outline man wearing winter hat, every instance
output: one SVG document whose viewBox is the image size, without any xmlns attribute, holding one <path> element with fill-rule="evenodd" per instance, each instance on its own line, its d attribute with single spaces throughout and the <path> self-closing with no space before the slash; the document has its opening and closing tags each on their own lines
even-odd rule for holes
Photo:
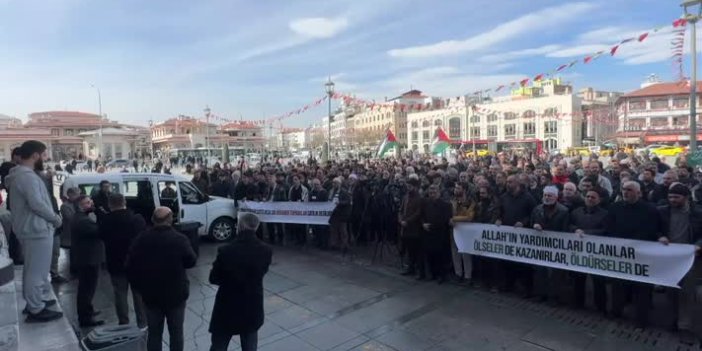
<svg viewBox="0 0 702 351">
<path fill-rule="evenodd" d="M 668 204 L 658 208 L 662 223 L 662 235 L 658 240 L 665 245 L 671 243 L 690 244 L 695 245 L 697 257 L 699 255 L 702 244 L 702 208 L 690 203 L 690 190 L 681 183 L 673 183 L 668 190 Z M 699 258 L 696 258 L 692 267 L 679 284 L 682 289 L 668 289 L 667 294 L 673 306 L 674 321 L 671 329 L 679 330 L 682 342 L 694 344 L 698 338 L 692 331 L 692 325 L 695 300 L 695 283 L 702 275 L 702 264 Z"/>
</svg>

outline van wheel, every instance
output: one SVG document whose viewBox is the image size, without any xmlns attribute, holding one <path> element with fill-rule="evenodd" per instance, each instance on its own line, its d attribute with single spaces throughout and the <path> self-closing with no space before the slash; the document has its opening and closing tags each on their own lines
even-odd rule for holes
<svg viewBox="0 0 702 351">
<path fill-rule="evenodd" d="M 209 236 L 213 239 L 218 242 L 223 242 L 229 240 L 233 237 L 235 228 L 234 223 L 231 219 L 224 217 L 220 217 L 215 220 L 210 227 L 209 232 Z"/>
</svg>

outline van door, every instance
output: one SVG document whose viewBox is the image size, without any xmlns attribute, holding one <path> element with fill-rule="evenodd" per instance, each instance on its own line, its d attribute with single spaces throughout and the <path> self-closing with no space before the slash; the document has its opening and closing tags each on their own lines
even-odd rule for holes
<svg viewBox="0 0 702 351">
<path fill-rule="evenodd" d="M 179 181 L 178 183 L 180 210 L 179 217 L 181 221 L 196 221 L 200 223 L 199 234 L 205 236 L 208 232 L 209 223 L 207 213 L 207 196 L 199 191 L 194 184 L 188 181 Z"/>
<path fill-rule="evenodd" d="M 127 204 L 127 208 L 131 209 L 135 214 L 139 214 L 143 217 L 147 224 L 151 224 L 151 217 L 157 204 L 155 199 L 157 198 L 152 180 L 145 176 L 125 176 L 121 185 L 122 193 L 125 197 Z"/>
</svg>

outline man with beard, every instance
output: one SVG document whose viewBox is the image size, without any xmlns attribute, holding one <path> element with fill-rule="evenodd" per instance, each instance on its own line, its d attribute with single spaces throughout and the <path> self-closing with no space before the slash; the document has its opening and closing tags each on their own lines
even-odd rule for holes
<svg viewBox="0 0 702 351">
<path fill-rule="evenodd" d="M 457 183 L 454 188 L 454 196 L 451 202 L 453 213 L 453 217 L 449 220 L 452 227 L 457 223 L 464 222 L 469 222 L 473 221 L 475 214 L 475 203 L 469 198 L 463 183 Z M 471 254 L 459 253 L 454 238 L 451 242 L 451 253 L 453 261 L 454 272 L 460 283 L 472 284 L 472 275 L 473 267 Z"/>
<path fill-rule="evenodd" d="M 639 183 L 634 181 L 627 181 L 622 184 L 622 193 L 623 201 L 614 203 L 609 207 L 606 222 L 606 232 L 608 236 L 625 239 L 631 239 L 649 241 L 657 241 L 661 226 L 659 213 L 653 205 L 641 199 L 641 189 Z M 652 289 L 651 285 L 629 281 L 614 279 L 612 283 L 612 292 L 613 306 L 612 315 L 618 318 L 622 316 L 622 311 L 628 299 L 629 291 L 633 296 L 632 301 L 635 306 L 636 326 L 644 329 L 648 324 L 648 313 L 651 297 Z"/>
<path fill-rule="evenodd" d="M 650 195 L 650 200 L 653 204 L 661 206 L 666 204 L 668 199 L 668 191 L 672 184 L 678 181 L 678 176 L 676 171 L 672 170 L 667 170 L 663 175 L 662 180 L 662 184 L 658 184 L 653 190 Z"/>
<path fill-rule="evenodd" d="M 452 215 L 452 211 L 451 204 L 441 199 L 440 190 L 439 185 L 431 185 L 427 191 L 427 198 L 422 207 L 422 213 L 421 220 L 424 231 L 422 234 L 422 250 L 425 254 L 432 280 L 437 280 L 438 284 L 442 284 L 445 280 L 445 265 L 444 258 L 448 256 L 450 251 L 450 226 Z"/>
<path fill-rule="evenodd" d="M 399 217 L 399 223 L 401 227 L 401 238 L 403 248 L 407 255 L 409 260 L 407 269 L 401 275 L 411 275 L 418 274 L 418 279 L 425 279 L 424 266 L 420 256 L 421 250 L 421 238 L 422 224 L 421 219 L 422 213 L 423 201 L 419 193 L 420 182 L 415 178 L 410 178 L 407 182 L 407 192 L 402 202 Z"/>
<path fill-rule="evenodd" d="M 524 190 L 524 186 L 518 181 L 517 176 L 513 175 L 506 178 L 506 193 L 502 194 L 500 198 L 500 218 L 494 224 L 518 227 L 525 227 L 529 226 L 530 217 L 533 210 L 536 206 L 536 202 L 532 196 Z M 522 265 L 506 261 L 499 262 L 500 270 L 500 275 L 503 280 L 502 288 L 507 291 L 512 290 L 515 282 L 520 275 L 525 280 L 525 288 L 530 288 L 530 282 L 532 275 L 532 267 L 528 265 Z M 525 289 L 524 296 L 527 297 L 531 295 L 531 289 Z"/>
<path fill-rule="evenodd" d="M 49 276 L 54 230 L 62 225 L 61 217 L 54 212 L 49 195 L 41 178 L 36 174 L 35 169 L 43 167 L 43 160 L 46 155 L 46 146 L 38 141 L 31 140 L 23 143 L 20 147 L 18 164 L 10 170 L 4 184 L 9 189 L 8 193 L 11 213 L 12 229 L 21 243 L 25 260 L 22 280 L 23 296 L 27 304 L 27 322 L 45 322 L 61 318 L 62 313 L 47 308 L 57 304 L 50 285 Z"/>
<path fill-rule="evenodd" d="M 96 194 L 92 196 L 92 200 L 95 206 L 95 214 L 99 222 L 103 216 L 109 213 L 108 198 L 112 190 L 112 186 L 110 182 L 106 180 L 102 180 L 99 185 L 99 190 Z"/>
<path fill-rule="evenodd" d="M 656 173 L 655 169 L 647 168 L 641 174 L 641 189 L 642 197 L 644 201 L 651 201 L 651 196 L 654 191 L 657 187 L 657 183 L 655 181 L 655 177 Z"/>
<path fill-rule="evenodd" d="M 100 236 L 104 243 L 106 256 L 107 269 L 110 276 L 114 294 L 114 302 L 119 324 L 124 325 L 129 324 L 129 310 L 128 299 L 129 285 L 126 275 L 124 265 L 129 248 L 136 236 L 146 229 L 146 223 L 142 216 L 134 213 L 126 208 L 126 201 L 124 195 L 117 193 L 110 194 L 108 205 L 110 209 L 110 213 L 104 216 L 102 221 L 99 225 Z M 138 327 L 142 328 L 146 327 L 146 319 L 145 310 L 140 295 L 132 289 L 132 294 Z"/>
<path fill-rule="evenodd" d="M 567 207 L 558 202 L 558 189 L 554 186 L 549 186 L 544 189 L 543 193 L 542 204 L 538 205 L 532 212 L 530 221 L 534 229 L 541 231 L 546 230 L 563 232 L 568 230 L 569 220 L 569 211 Z M 559 290 L 565 281 L 565 271 L 539 266 L 534 267 L 534 278 L 530 285 L 526 287 L 528 292 L 531 288 L 535 287 L 536 295 L 539 300 L 544 301 L 548 299 L 550 294 L 554 302 L 558 303 L 559 294 Z"/>
<path fill-rule="evenodd" d="M 475 214 L 474 221 L 477 223 L 492 224 L 497 222 L 500 217 L 500 206 L 498 198 L 492 193 L 492 189 L 487 185 L 478 187 L 478 198 L 475 204 Z M 499 262 L 497 259 L 475 255 L 477 256 L 473 256 L 475 264 L 474 270 L 479 278 L 485 285 L 489 287 L 492 293 L 498 292 L 499 278 L 498 280 L 499 268 Z"/>
<path fill-rule="evenodd" d="M 78 274 L 77 311 L 80 327 L 92 327 L 102 325 L 105 321 L 93 319 L 97 312 L 93 309 L 92 300 L 97 288 L 100 265 L 104 262 L 105 256 L 103 243 L 99 235 L 99 228 L 93 213 L 95 209 L 92 199 L 84 194 L 76 199 L 77 209 L 71 224 L 72 242 L 72 253 L 75 257 L 75 262 Z"/>
<path fill-rule="evenodd" d="M 560 203 L 567 207 L 570 212 L 580 207 L 584 206 L 584 201 L 580 194 L 578 193 L 577 188 L 575 184 L 571 182 L 568 182 L 563 185 L 563 190 L 562 197 Z"/>
<path fill-rule="evenodd" d="M 668 205 L 659 208 L 662 224 L 662 235 L 658 240 L 665 245 L 673 243 L 694 245 L 696 256 L 692 267 L 679 284 L 680 289 L 667 288 L 667 295 L 673 306 L 674 321 L 671 329 L 679 331 L 682 341 L 689 344 L 693 343 L 699 338 L 693 331 L 693 315 L 696 305 L 696 283 L 702 276 L 702 262 L 699 258 L 702 242 L 702 208 L 691 204 L 689 200 L 690 192 L 686 186 L 680 183 L 673 183 L 668 192 Z"/>
</svg>

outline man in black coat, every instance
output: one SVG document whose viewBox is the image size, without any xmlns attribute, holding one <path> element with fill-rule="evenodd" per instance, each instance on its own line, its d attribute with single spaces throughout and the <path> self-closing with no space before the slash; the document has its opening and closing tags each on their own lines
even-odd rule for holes
<svg viewBox="0 0 702 351">
<path fill-rule="evenodd" d="M 108 203 L 110 211 L 99 224 L 100 234 L 105 246 L 107 270 L 110 276 L 114 292 L 116 314 L 120 325 L 129 324 L 129 308 L 128 299 L 129 285 L 124 266 L 129 248 L 137 235 L 146 229 L 146 223 L 142 216 L 134 213 L 126 208 L 126 201 L 124 196 L 118 193 L 114 193 L 109 196 Z M 142 328 L 146 327 L 146 315 L 141 296 L 132 289 L 135 313 L 138 327 Z"/>
<path fill-rule="evenodd" d="M 125 267 L 129 282 L 132 286 L 141 296 L 146 308 L 148 331 L 147 351 L 160 351 L 162 347 L 162 339 L 164 320 L 168 322 L 170 351 L 182 351 L 184 346 L 183 327 L 186 301 L 189 296 L 189 282 L 185 270 L 194 267 L 196 260 L 196 255 L 187 237 L 172 228 L 173 212 L 167 207 L 157 207 L 154 212 L 152 218 L 153 227 L 139 235 L 135 238 L 127 256 Z"/>
<path fill-rule="evenodd" d="M 424 231 L 421 234 L 422 246 L 432 277 L 441 285 L 445 280 L 445 269 L 447 265 L 445 259 L 450 256 L 450 240 L 451 236 L 450 227 L 450 223 L 453 213 L 452 205 L 441 197 L 441 188 L 437 185 L 432 185 L 428 188 L 427 195 L 427 199 L 423 202 L 421 220 Z M 419 271 L 420 278 L 424 273 Z"/>
<path fill-rule="evenodd" d="M 661 225 L 660 216 L 655 206 L 643 200 L 640 183 L 633 181 L 627 181 L 622 184 L 622 193 L 623 201 L 613 203 L 609 208 L 606 220 L 606 232 L 608 236 L 625 239 L 631 239 L 649 241 L 658 241 Z M 620 318 L 630 293 L 635 306 L 636 326 L 644 329 L 648 323 L 648 313 L 652 296 L 652 285 L 617 279 L 612 279 L 612 315 Z"/>
<path fill-rule="evenodd" d="M 94 204 L 95 214 L 99 222 L 103 216 L 109 213 L 108 198 L 112 190 L 112 186 L 110 182 L 106 180 L 102 180 L 99 184 L 99 191 L 91 197 Z"/>
<path fill-rule="evenodd" d="M 99 229 L 95 217 L 90 215 L 94 210 L 93 202 L 89 196 L 81 195 L 76 201 L 77 207 L 77 211 L 74 216 L 71 225 L 72 243 L 71 254 L 75 256 L 74 262 L 78 272 L 77 311 L 79 323 L 81 327 L 90 327 L 102 325 L 105 321 L 93 319 L 97 312 L 93 309 L 92 301 L 97 288 L 100 265 L 105 261 L 104 246 L 99 235 Z"/>
<path fill-rule="evenodd" d="M 259 225 L 259 219 L 252 213 L 242 213 L 238 219 L 238 234 L 236 240 L 219 248 L 217 257 L 213 264 L 209 279 L 210 283 L 219 286 L 216 297 L 210 322 L 209 330 L 212 334 L 212 345 L 210 351 L 227 351 L 232 335 L 240 335 L 241 351 L 257 350 L 257 332 L 264 322 L 263 289 L 263 277 L 267 272 L 272 259 L 272 250 L 256 237 L 256 231 Z"/>
</svg>

